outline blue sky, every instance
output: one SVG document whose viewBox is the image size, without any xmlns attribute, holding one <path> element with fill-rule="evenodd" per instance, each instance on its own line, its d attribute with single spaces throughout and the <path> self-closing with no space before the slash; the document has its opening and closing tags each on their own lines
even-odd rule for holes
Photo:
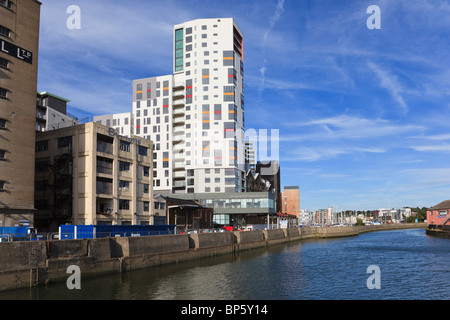
<svg viewBox="0 0 450 320">
<path fill-rule="evenodd" d="M 301 208 L 313 210 L 334 206 L 339 209 L 370 210 L 388 207 L 428 207 L 450 198 L 450 7 L 450 1 L 391 0 L 387 1 L 281 0 L 216 1 L 184 0 L 155 1 L 143 0 L 118 1 L 96 0 L 82 1 L 42 0 L 38 90 L 51 92 L 71 100 L 68 111 L 80 117 L 131 111 L 132 80 L 172 73 L 172 29 L 175 24 L 199 18 L 233 17 L 244 33 L 246 129 L 279 130 L 280 142 L 281 183 L 285 186 L 300 185 Z M 69 30 L 65 24 L 70 15 L 66 11 L 71 4 L 81 8 L 81 30 Z M 370 5 L 378 5 L 381 11 L 381 29 L 368 30 L 366 22 L 371 15 L 365 12 Z"/>
</svg>

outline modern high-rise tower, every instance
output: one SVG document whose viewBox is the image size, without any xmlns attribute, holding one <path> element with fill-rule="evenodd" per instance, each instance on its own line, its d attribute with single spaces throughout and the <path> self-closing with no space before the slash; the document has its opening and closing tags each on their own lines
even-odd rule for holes
<svg viewBox="0 0 450 320">
<path fill-rule="evenodd" d="M 200 19 L 187 22 L 174 26 L 173 35 L 173 74 L 133 81 L 133 112 L 135 120 L 135 134 L 154 141 L 153 167 L 154 187 L 155 192 L 190 193 L 222 193 L 245 192 L 245 127 L 243 35 L 233 18 L 223 19 Z"/>
</svg>

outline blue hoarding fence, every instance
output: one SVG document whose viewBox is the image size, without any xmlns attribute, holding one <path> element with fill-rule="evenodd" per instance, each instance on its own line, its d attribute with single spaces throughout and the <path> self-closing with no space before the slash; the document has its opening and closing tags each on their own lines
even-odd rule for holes
<svg viewBox="0 0 450 320">
<path fill-rule="evenodd" d="M 109 238 L 107 237 L 132 237 L 145 236 L 162 235 L 175 234 L 175 225 L 102 225 L 61 225 L 59 232 L 59 237 L 61 240 L 78 239 Z"/>
<path fill-rule="evenodd" d="M 7 241 L 33 241 L 37 240 L 37 236 L 35 230 L 35 229 L 28 227 L 25 226 L 21 227 L 0 227 L 0 242 Z"/>
</svg>

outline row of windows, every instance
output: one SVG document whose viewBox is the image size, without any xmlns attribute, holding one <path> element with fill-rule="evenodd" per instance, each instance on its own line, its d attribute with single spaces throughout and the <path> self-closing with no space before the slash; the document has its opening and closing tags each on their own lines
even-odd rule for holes
<svg viewBox="0 0 450 320">
<path fill-rule="evenodd" d="M 136 99 L 138 100 L 142 100 L 144 96 L 144 92 L 143 85 L 144 84 L 140 83 L 136 85 Z M 146 85 L 146 98 L 151 100 L 153 96 L 152 93 L 153 92 L 152 83 L 148 82 Z M 163 84 L 163 96 L 168 96 L 170 87 L 169 86 L 169 81 L 164 79 Z M 161 96 L 161 91 L 158 89 L 161 89 L 161 85 L 160 81 L 156 81 L 156 96 L 157 98 Z"/>
<path fill-rule="evenodd" d="M 119 199 L 119 210 L 130 210 L 130 200 Z M 150 202 L 146 201 L 144 201 L 142 202 L 143 206 L 143 210 L 144 212 L 148 212 L 150 208 Z"/>
</svg>

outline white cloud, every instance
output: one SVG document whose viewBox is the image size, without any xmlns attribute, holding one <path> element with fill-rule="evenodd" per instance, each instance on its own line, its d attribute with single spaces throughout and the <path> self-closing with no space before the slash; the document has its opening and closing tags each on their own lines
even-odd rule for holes
<svg viewBox="0 0 450 320">
<path fill-rule="evenodd" d="M 414 146 L 410 148 L 416 150 L 414 151 L 425 152 L 450 152 L 450 145 L 446 144 L 442 145 L 434 145 L 418 146 Z"/>
<path fill-rule="evenodd" d="M 286 124 L 289 128 L 315 127 L 317 131 L 307 130 L 306 134 L 290 135 L 282 135 L 281 140 L 290 141 L 297 139 L 319 140 L 340 139 L 370 139 L 382 137 L 393 137 L 408 133 L 415 133 L 424 131 L 425 127 L 418 125 L 399 124 L 388 120 L 378 119 L 370 119 L 356 116 L 343 115 L 331 117 L 304 122 Z"/>
<path fill-rule="evenodd" d="M 270 18 L 269 25 L 268 29 L 266 31 L 263 36 L 262 45 L 263 43 L 263 48 L 265 51 L 265 48 L 267 40 L 269 34 L 275 26 L 277 22 L 280 18 L 284 10 L 284 0 L 278 0 L 277 6 L 275 10 L 274 15 Z M 264 59 L 263 65 L 260 69 L 261 83 L 259 90 L 260 95 L 264 89 L 265 83 L 265 79 L 267 67 L 267 61 L 268 60 Z"/>
<path fill-rule="evenodd" d="M 384 88 L 388 90 L 394 99 L 400 106 L 405 114 L 408 112 L 408 105 L 406 104 L 402 95 L 403 89 L 399 82 L 398 83 L 398 78 L 387 71 L 383 69 L 371 62 L 368 63 L 369 68 L 373 70 L 380 80 L 381 81 L 380 85 Z"/>
</svg>

